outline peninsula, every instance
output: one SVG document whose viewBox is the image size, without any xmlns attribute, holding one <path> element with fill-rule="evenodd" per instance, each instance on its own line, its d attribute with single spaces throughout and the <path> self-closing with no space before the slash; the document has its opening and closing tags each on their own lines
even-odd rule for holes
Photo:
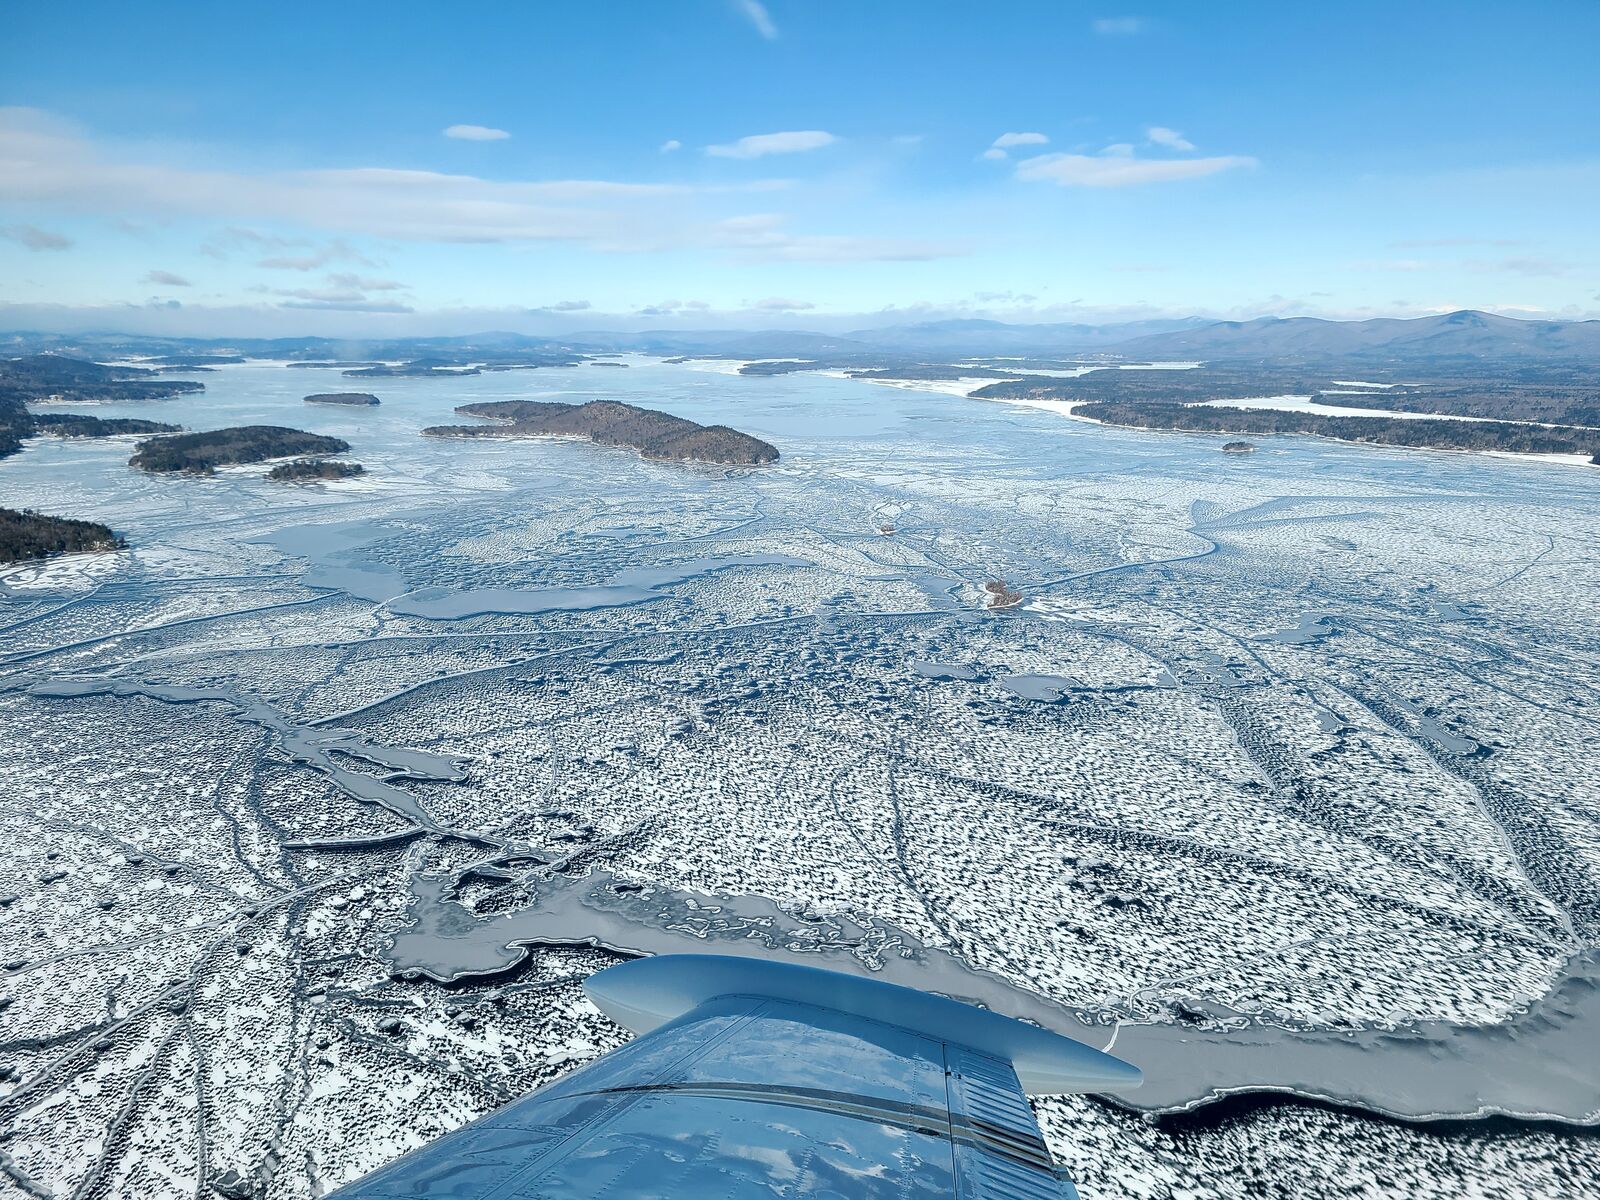
<svg viewBox="0 0 1600 1200">
<path fill-rule="evenodd" d="M 106 526 L 94 522 L 49 516 L 30 510 L 19 510 L 0 507 L 0 563 L 18 562 L 58 554 L 122 549 L 126 541 Z"/>
<path fill-rule="evenodd" d="M 180 432 L 182 427 L 178 425 L 135 418 L 102 418 L 76 413 L 44 413 L 31 416 L 36 433 L 65 438 L 96 438 L 129 435 L 148 435 Z"/>
<path fill-rule="evenodd" d="M 1600 452 L 1600 430 L 1484 420 L 1416 419 L 1357 416 L 1331 416 L 1303 412 L 1207 405 L 1099 401 L 1076 405 L 1072 415 L 1111 425 L 1148 429 L 1237 434 L 1309 434 L 1345 441 L 1397 447 L 1546 454 L 1591 454 Z"/>
<path fill-rule="evenodd" d="M 155 371 L 131 367 L 115 367 L 55 354 L 36 354 L 0 361 L 0 394 L 25 403 L 52 402 L 100 402 L 167 399 L 182 394 L 204 390 L 204 385 L 196 381 L 158 379 Z"/>
<path fill-rule="evenodd" d="M 585 437 L 601 445 L 627 447 L 650 459 L 701 462 L 728 465 L 764 465 L 778 460 L 779 452 L 773 445 L 726 426 L 705 426 L 667 413 L 612 401 L 597 400 L 582 404 L 524 401 L 479 402 L 456 407 L 456 413 L 499 422 L 493 425 L 428 427 L 422 431 L 427 436 L 471 438 L 521 438 L 537 436 Z"/>
</svg>

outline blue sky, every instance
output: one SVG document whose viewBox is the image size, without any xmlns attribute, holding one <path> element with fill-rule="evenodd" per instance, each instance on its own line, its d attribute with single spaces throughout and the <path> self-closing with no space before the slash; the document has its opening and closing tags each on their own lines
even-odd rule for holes
<svg viewBox="0 0 1600 1200">
<path fill-rule="evenodd" d="M 1600 316 L 1600 69 L 1600 4 L 1586 0 L 1535 3 L 1135 4 L 694 0 L 418 4 L 84 3 L 13 6 L 0 56 L 0 326 L 224 333 L 548 331 L 670 325 L 819 327 L 957 315 L 1096 322 L 1161 315 L 1410 315 L 1470 306 L 1516 313 Z"/>
</svg>

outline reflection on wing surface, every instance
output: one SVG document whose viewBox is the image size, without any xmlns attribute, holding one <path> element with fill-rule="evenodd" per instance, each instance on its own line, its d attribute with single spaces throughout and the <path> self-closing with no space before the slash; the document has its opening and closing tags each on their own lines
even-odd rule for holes
<svg viewBox="0 0 1600 1200">
<path fill-rule="evenodd" d="M 604 971 L 590 982 L 598 1006 L 645 1035 L 578 1071 L 381 1169 L 338 1193 L 345 1200 L 398 1200 L 403 1197 L 567 1200 L 579 1197 L 983 1197 L 1057 1200 L 1074 1192 L 1051 1163 L 1009 1054 L 1045 1078 L 1095 1087 L 1136 1084 L 1138 1070 L 1065 1038 L 951 1001 L 851 976 L 753 960 L 693 955 L 643 960 Z"/>
</svg>

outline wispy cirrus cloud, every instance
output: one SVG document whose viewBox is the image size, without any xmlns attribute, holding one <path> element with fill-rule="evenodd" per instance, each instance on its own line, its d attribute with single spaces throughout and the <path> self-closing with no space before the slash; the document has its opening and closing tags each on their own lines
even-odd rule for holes
<svg viewBox="0 0 1600 1200">
<path fill-rule="evenodd" d="M 779 33 L 765 4 L 758 0 L 733 0 L 734 8 L 744 16 L 763 39 L 770 41 L 778 39 Z"/>
<path fill-rule="evenodd" d="M 69 124 L 33 109 L 0 109 L 0 202 L 118 216 L 191 216 L 230 224 L 202 248 L 213 257 L 254 250 L 269 269 L 313 270 L 336 260 L 371 266 L 372 261 L 344 243 L 321 246 L 304 237 L 266 233 L 250 227 L 253 222 L 415 241 L 482 243 L 552 240 L 586 242 L 603 249 L 650 248 L 689 236 L 694 220 L 680 208 L 696 197 L 773 190 L 771 180 L 715 189 L 673 184 L 577 179 L 519 181 L 381 167 L 255 172 L 197 168 L 135 158 L 89 138 Z"/>
<path fill-rule="evenodd" d="M 780 154 L 787 154 L 815 150 L 834 144 L 838 139 L 831 133 L 819 130 L 777 132 L 743 137 L 732 143 L 705 146 L 705 154 L 715 157 L 738 159 L 751 159 Z"/>
<path fill-rule="evenodd" d="M 394 291 L 407 290 L 408 286 L 400 281 L 384 278 L 365 276 L 352 273 L 334 273 L 327 277 L 330 283 L 336 286 L 367 291 Z"/>
<path fill-rule="evenodd" d="M 1146 129 L 1147 140 L 1152 144 L 1176 151 L 1185 152 L 1195 151 L 1196 146 L 1177 131 L 1163 126 L 1151 126 Z"/>
<path fill-rule="evenodd" d="M 1149 22 L 1144 18 L 1132 16 L 1098 18 L 1091 21 L 1091 29 L 1096 33 L 1103 36 L 1132 36 L 1145 32 L 1149 27 Z"/>
<path fill-rule="evenodd" d="M 767 297 L 747 306 L 752 310 L 764 312 L 793 312 L 811 310 L 815 308 L 815 304 L 807 301 L 780 297 Z"/>
<path fill-rule="evenodd" d="M 0 171 L 0 202 L 127 218 L 193 218 L 218 225 L 200 249 L 221 261 L 240 257 L 265 270 L 310 272 L 328 268 L 376 268 L 383 265 L 353 239 L 364 237 L 406 242 L 498 244 L 561 241 L 608 253 L 642 253 L 681 249 L 713 250 L 757 261 L 822 262 L 919 261 L 969 252 L 963 245 L 906 237 L 794 231 L 783 213 L 737 211 L 747 197 L 786 191 L 786 181 L 767 178 L 732 184 L 637 183 L 589 179 L 493 180 L 467 175 L 379 167 L 259 172 L 207 169 L 149 159 L 90 138 L 74 127 L 32 110 L 0 109 L 0 162 L 13 169 Z M 733 145 L 738 155 L 752 157 L 819 147 L 836 139 L 821 130 L 748 137 Z"/>
<path fill-rule="evenodd" d="M 358 289 L 335 287 L 321 288 L 270 289 L 271 294 L 285 297 L 293 300 L 312 301 L 320 303 L 350 303 L 365 302 L 368 298 Z"/>
<path fill-rule="evenodd" d="M 1570 275 L 1576 268 L 1575 264 L 1551 258 L 1531 256 L 1515 256 L 1492 259 L 1443 260 L 1437 259 L 1394 259 L 1356 264 L 1364 269 L 1409 273 L 1451 272 L 1462 271 L 1478 274 L 1512 274 L 1534 277 L 1554 278 Z M 1425 245 L 1466 245 L 1483 244 L 1469 240 L 1454 240 L 1442 239 Z"/>
<path fill-rule="evenodd" d="M 1015 168 L 1016 179 L 1032 182 L 1049 182 L 1064 187 L 1112 188 L 1199 178 L 1234 169 L 1259 165 L 1254 157 L 1237 155 L 1174 159 L 1139 158 L 1129 144 L 1116 144 L 1100 155 L 1057 153 L 1037 156 L 1020 161 Z"/>
<path fill-rule="evenodd" d="M 445 128 L 442 132 L 443 136 L 450 139 L 483 142 L 509 139 L 512 135 L 506 130 L 474 124 L 455 124 Z"/>
<path fill-rule="evenodd" d="M 278 306 L 287 309 L 296 309 L 381 314 L 409 314 L 416 310 L 411 306 L 395 302 L 360 300 L 314 299 L 287 299 Z"/>
<path fill-rule="evenodd" d="M 180 275 L 166 270 L 152 269 L 143 277 L 142 282 L 156 285 L 174 287 L 192 287 L 191 281 Z"/>
<path fill-rule="evenodd" d="M 1396 241 L 1389 243 L 1392 248 L 1439 248 L 1480 246 L 1509 247 L 1526 244 L 1519 239 L 1464 237 L 1440 237 L 1442 238 L 1409 239 Z"/>
<path fill-rule="evenodd" d="M 372 267 L 378 264 L 361 254 L 342 239 L 335 239 L 327 244 L 304 254 L 268 256 L 256 262 L 255 266 L 266 269 L 308 271 L 318 269 L 332 262 L 350 262 L 365 266 Z"/>
<path fill-rule="evenodd" d="M 263 284 L 255 285 L 245 290 L 264 296 L 276 297 L 279 308 L 314 309 L 369 313 L 409 313 L 414 311 L 411 306 L 394 299 L 373 299 L 368 292 L 393 292 L 409 290 L 406 284 L 396 280 L 365 276 L 349 272 L 336 272 L 326 275 L 322 286 L 274 287 Z"/>
<path fill-rule="evenodd" d="M 710 231 L 709 242 L 736 254 L 759 261 L 816 262 L 927 261 L 970 253 L 970 248 L 961 243 L 867 236 L 796 234 L 785 229 L 785 218 L 780 214 L 751 214 L 721 221 Z"/>
<path fill-rule="evenodd" d="M 60 234 L 29 224 L 17 224 L 0 227 L 0 238 L 16 242 L 33 251 L 59 251 L 69 249 L 73 244 L 72 240 Z"/>
<path fill-rule="evenodd" d="M 980 157 L 996 161 L 1008 159 L 1008 149 L 1020 146 L 1045 145 L 1051 140 L 1043 133 L 1028 131 L 1022 132 L 1006 132 L 997 137 Z"/>
</svg>

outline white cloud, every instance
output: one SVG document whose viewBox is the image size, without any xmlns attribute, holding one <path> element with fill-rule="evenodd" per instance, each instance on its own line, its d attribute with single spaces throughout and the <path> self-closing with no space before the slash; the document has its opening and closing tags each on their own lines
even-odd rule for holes
<svg viewBox="0 0 1600 1200">
<path fill-rule="evenodd" d="M 1040 145 L 1048 143 L 1049 139 L 1046 135 L 1036 132 L 1006 132 L 995 139 L 991 146 L 999 148 L 1006 148 L 1025 145 Z"/>
<path fill-rule="evenodd" d="M 392 302 L 378 302 L 361 299 L 353 300 L 292 299 L 283 301 L 280 307 L 287 309 L 302 309 L 366 313 L 407 314 L 415 311 L 411 306 Z"/>
<path fill-rule="evenodd" d="M 1389 244 L 1395 248 L 1422 248 L 1484 246 L 1505 247 L 1517 246 L 1525 244 L 1519 239 L 1497 239 L 1462 237 L 1446 237 L 1441 238 L 1400 240 Z"/>
<path fill-rule="evenodd" d="M 773 312 L 789 312 L 810 310 L 816 307 L 813 303 L 805 301 L 779 297 L 768 297 L 748 306 L 758 311 Z"/>
<path fill-rule="evenodd" d="M 335 239 L 326 245 L 301 255 L 282 255 L 272 256 L 259 260 L 255 265 L 260 268 L 305 271 L 315 270 L 334 261 L 347 261 L 370 267 L 378 265 L 351 247 L 342 239 Z"/>
<path fill-rule="evenodd" d="M 1115 143 L 1107 145 L 1101 152 L 1102 155 L 1123 158 L 1130 158 L 1134 156 L 1135 149 L 1131 143 Z"/>
<path fill-rule="evenodd" d="M 682 142 L 677 139 L 669 139 L 663 142 L 659 148 L 659 152 L 664 154 L 679 151 L 682 147 Z"/>
<path fill-rule="evenodd" d="M 778 31 L 765 5 L 759 0 L 734 0 L 736 9 L 747 18 L 760 36 L 768 41 L 778 38 Z"/>
<path fill-rule="evenodd" d="M 132 160 L 31 109 L 0 109 L 0 202 L 116 215 L 190 215 L 223 222 L 262 222 L 409 240 L 485 243 L 544 240 L 583 241 L 613 250 L 689 237 L 691 224 L 673 208 L 685 199 L 714 191 L 769 191 L 771 181 L 721 189 L 590 180 L 506 181 L 428 171 L 366 168 L 260 172 L 209 170 Z M 342 242 L 320 249 L 303 237 L 284 237 L 236 225 L 206 242 L 205 251 L 218 258 L 234 250 L 277 251 L 262 261 L 271 268 L 311 270 L 336 260 L 373 265 Z"/>
<path fill-rule="evenodd" d="M 1554 277 L 1568 275 L 1573 269 L 1573 264 L 1548 258 L 1518 257 L 1493 260 L 1470 260 L 1462 264 L 1469 271 L 1488 273 L 1511 273 L 1532 276 Z"/>
<path fill-rule="evenodd" d="M 144 276 L 142 282 L 158 285 L 173 287 L 192 287 L 191 281 L 179 275 L 165 270 L 153 269 Z"/>
<path fill-rule="evenodd" d="M 224 227 L 205 241 L 202 252 L 221 259 L 243 254 L 267 270 L 313 271 L 336 263 L 347 270 L 380 266 L 341 235 L 438 243 L 570 242 L 608 253 L 712 248 L 767 261 L 913 261 L 966 253 L 965 247 L 911 239 L 789 232 L 782 214 L 727 212 L 742 197 L 771 194 L 787 186 L 783 180 L 762 179 L 729 186 L 577 180 L 521 181 L 378 167 L 256 172 L 199 169 L 142 160 L 31 110 L 0 109 L 0 202 L 117 217 L 198 218 Z M 300 231 L 325 232 L 331 240 Z"/>
<path fill-rule="evenodd" d="M 995 161 L 1004 160 L 1008 158 L 1007 152 L 1001 148 L 991 146 L 982 153 L 980 157 L 985 160 Z"/>
<path fill-rule="evenodd" d="M 477 141 L 491 141 L 504 140 L 511 137 L 510 133 L 501 129 L 473 124 L 454 124 L 441 131 L 445 137 L 458 140 Z"/>
<path fill-rule="evenodd" d="M 924 261 L 966 254 L 967 247 L 954 243 L 860 236 L 792 234 L 782 228 L 784 218 L 778 214 L 754 214 L 719 221 L 711 236 L 711 243 L 760 261 L 813 262 Z"/>
<path fill-rule="evenodd" d="M 1196 147 L 1179 132 L 1166 127 L 1153 126 L 1147 128 L 1146 135 L 1149 142 L 1169 149 L 1186 152 L 1195 150 Z"/>
<path fill-rule="evenodd" d="M 751 159 L 769 155 L 802 152 L 826 147 L 837 141 L 833 134 L 819 130 L 792 131 L 746 136 L 733 143 L 707 146 L 704 151 L 710 156 L 741 159 Z"/>
<path fill-rule="evenodd" d="M 0 237 L 17 242 L 33 251 L 65 250 L 73 244 L 72 240 L 62 235 L 32 225 L 20 224 L 0 227 Z"/>
<path fill-rule="evenodd" d="M 1064 187 L 1120 187 L 1197 178 L 1240 167 L 1257 166 L 1257 159 L 1246 156 L 1222 156 L 1203 158 L 1163 160 L 1140 159 L 1135 156 L 1109 153 L 1096 156 L 1072 154 L 1049 154 L 1027 159 L 1017 164 L 1016 175 L 1019 180 L 1052 182 Z"/>
<path fill-rule="evenodd" d="M 1397 259 L 1357 263 L 1360 267 L 1384 271 L 1421 273 L 1465 271 L 1480 274 L 1514 274 L 1535 277 L 1555 278 L 1569 275 L 1573 269 L 1573 264 L 1555 259 L 1536 257 L 1508 257 L 1490 260 L 1478 259 L 1455 261 L 1420 259 Z M 1451 245 L 1461 243 L 1445 240 L 1442 244 Z"/>
<path fill-rule="evenodd" d="M 327 277 L 331 284 L 341 287 L 358 289 L 364 291 L 390 291 L 407 290 L 408 285 L 396 280 L 363 276 L 351 273 L 334 273 Z"/>
<path fill-rule="evenodd" d="M 1091 22 L 1091 28 L 1098 34 L 1108 36 L 1131 36 L 1144 32 L 1148 27 L 1148 23 L 1145 19 L 1137 17 L 1098 18 Z"/>
<path fill-rule="evenodd" d="M 563 300 L 534 311 L 564 313 L 585 311 L 591 308 L 590 302 L 586 300 Z"/>
<path fill-rule="evenodd" d="M 365 302 L 367 298 L 359 289 L 337 287 L 320 288 L 274 289 L 273 294 L 300 300 L 313 301 L 320 303 L 348 303 Z"/>
</svg>

